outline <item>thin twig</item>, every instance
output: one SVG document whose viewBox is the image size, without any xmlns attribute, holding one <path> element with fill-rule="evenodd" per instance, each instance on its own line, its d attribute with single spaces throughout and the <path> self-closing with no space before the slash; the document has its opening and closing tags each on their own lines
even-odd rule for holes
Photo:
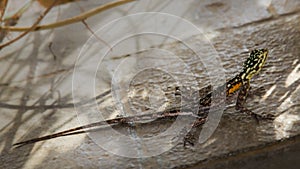
<svg viewBox="0 0 300 169">
<path fill-rule="evenodd" d="M 56 109 L 71 108 L 75 106 L 83 106 L 89 103 L 95 102 L 94 101 L 104 97 L 108 95 L 111 91 L 112 90 L 108 90 L 91 99 L 86 100 L 75 103 L 60 104 L 54 105 L 43 105 L 31 106 L 21 105 L 9 104 L 0 102 L 0 108 L 13 109 L 19 109 L 28 110 L 41 109 L 45 110 L 52 109 Z"/>
<path fill-rule="evenodd" d="M 53 0 L 37 0 L 37 2 L 41 5 L 46 8 L 50 6 L 51 5 L 51 1 Z M 60 0 L 54 5 L 56 6 L 68 3 L 71 3 L 75 1 L 79 1 L 77 0 Z"/>
<path fill-rule="evenodd" d="M 1 45 L 0 46 L 0 50 L 5 47 L 15 42 L 23 37 L 33 30 L 36 29 L 37 26 L 41 21 L 47 14 L 50 11 L 57 1 L 58 0 L 55 0 L 50 7 L 47 8 L 39 17 L 36 21 L 28 30 L 24 32 L 14 39 L 10 41 L 8 41 L 8 42 Z"/>
<path fill-rule="evenodd" d="M 0 29 L 11 31 L 22 31 L 20 32 L 27 31 L 35 31 L 42 30 L 51 29 L 64 26 L 78 22 L 82 22 L 84 20 L 101 12 L 111 8 L 125 4 L 130 2 L 137 1 L 135 0 L 121 0 L 114 2 L 105 4 L 96 8 L 86 12 L 74 17 L 61 21 L 49 24 L 43 25 L 36 25 L 33 30 L 32 27 L 16 27 L 4 26 L 0 27 Z"/>
<path fill-rule="evenodd" d="M 5 12 L 7 5 L 8 0 L 2 0 L 4 1 L 0 2 L 0 8 L 1 6 L 0 11 L 0 22 L 1 22 L 5 13 Z"/>
<path fill-rule="evenodd" d="M 50 51 L 53 56 L 53 59 L 56 60 L 57 56 L 56 55 L 52 49 L 52 44 L 54 43 L 50 42 L 48 46 L 48 47 Z"/>
<path fill-rule="evenodd" d="M 109 45 L 111 44 L 109 44 L 96 35 L 94 32 L 88 25 L 85 21 L 86 20 L 82 20 L 82 22 L 86 27 L 92 34 L 93 35 L 94 35 L 96 39 L 103 43 L 110 48 L 111 51 L 112 49 L 113 48 Z"/>
<path fill-rule="evenodd" d="M 7 5 L 7 2 L 9 1 L 4 0 L 6 1 L 2 1 L 2 3 L 0 3 L 1 14 L 0 23 L 0 27 L 1 25 L 6 26 L 15 26 L 17 23 L 22 14 L 30 7 L 29 3 L 28 3 L 25 5 L 12 16 L 6 19 L 3 19 Z M 6 36 L 7 36 L 8 32 L 7 30 L 4 30 L 0 28 L 0 44 Z"/>
</svg>

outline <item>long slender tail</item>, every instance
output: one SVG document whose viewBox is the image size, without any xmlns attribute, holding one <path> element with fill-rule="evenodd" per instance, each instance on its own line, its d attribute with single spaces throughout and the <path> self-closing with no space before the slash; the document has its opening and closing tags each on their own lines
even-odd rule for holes
<svg viewBox="0 0 300 169">
<path fill-rule="evenodd" d="M 128 124 L 131 122 L 146 121 L 144 120 L 163 119 L 174 118 L 178 116 L 195 116 L 199 118 L 198 116 L 192 113 L 175 112 L 169 113 L 165 113 L 159 112 L 157 113 L 147 114 L 135 116 L 125 117 L 120 117 L 104 121 L 97 122 L 86 125 L 85 125 L 70 129 L 64 131 L 49 135 L 32 139 L 27 140 L 13 144 L 13 146 L 20 147 L 29 144 L 35 143 L 37 142 L 55 138 L 58 137 L 70 135 L 74 134 L 85 133 L 83 129 L 98 127 L 106 125 L 126 124 Z M 79 131 L 82 130 L 83 130 L 83 131 Z"/>
</svg>

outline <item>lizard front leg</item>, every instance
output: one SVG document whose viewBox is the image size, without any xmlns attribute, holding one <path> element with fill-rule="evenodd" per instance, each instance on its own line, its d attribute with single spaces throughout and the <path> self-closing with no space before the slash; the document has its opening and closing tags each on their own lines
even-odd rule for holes
<svg viewBox="0 0 300 169">
<path fill-rule="evenodd" d="M 250 82 L 249 80 L 245 82 L 243 82 L 243 83 L 238 94 L 236 105 L 236 110 L 239 110 L 241 112 L 246 113 L 254 117 L 257 122 L 260 120 L 258 119 L 269 119 L 273 120 L 274 118 L 275 117 L 271 115 L 265 116 L 259 115 L 246 108 L 245 105 L 249 90 L 250 90 Z"/>
<path fill-rule="evenodd" d="M 249 90 L 250 90 L 250 83 L 251 82 L 247 81 L 243 83 L 242 84 L 238 94 L 236 105 L 236 110 L 238 110 L 242 112 L 245 112 L 251 115 L 254 113 L 248 109 L 243 105 L 245 105 Z"/>
</svg>

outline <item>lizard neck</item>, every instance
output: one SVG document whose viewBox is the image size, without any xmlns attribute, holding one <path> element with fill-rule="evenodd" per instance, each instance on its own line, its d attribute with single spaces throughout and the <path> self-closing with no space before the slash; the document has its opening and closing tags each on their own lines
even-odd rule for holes
<svg viewBox="0 0 300 169">
<path fill-rule="evenodd" d="M 242 72 L 237 75 L 233 78 L 227 81 L 225 85 L 226 91 L 226 97 L 231 95 L 233 94 L 240 89 L 240 88 L 244 83 L 250 81 L 246 78 L 245 73 L 243 70 Z M 212 93 L 211 91 L 210 93 L 206 95 L 206 96 L 201 99 L 200 100 L 200 104 L 206 106 L 210 104 L 211 103 L 211 99 Z M 217 89 L 218 92 L 223 92 L 224 86 L 224 85 L 218 88 Z"/>
</svg>

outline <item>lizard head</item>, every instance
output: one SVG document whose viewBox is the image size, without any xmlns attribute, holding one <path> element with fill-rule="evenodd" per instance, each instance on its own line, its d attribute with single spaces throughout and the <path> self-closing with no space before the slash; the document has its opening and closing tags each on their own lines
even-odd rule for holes
<svg viewBox="0 0 300 169">
<path fill-rule="evenodd" d="M 256 49 L 252 51 L 251 52 L 249 58 L 244 62 L 243 67 L 242 78 L 245 79 L 250 80 L 255 74 L 259 73 L 265 63 L 266 60 L 268 55 L 268 49 Z"/>
</svg>

